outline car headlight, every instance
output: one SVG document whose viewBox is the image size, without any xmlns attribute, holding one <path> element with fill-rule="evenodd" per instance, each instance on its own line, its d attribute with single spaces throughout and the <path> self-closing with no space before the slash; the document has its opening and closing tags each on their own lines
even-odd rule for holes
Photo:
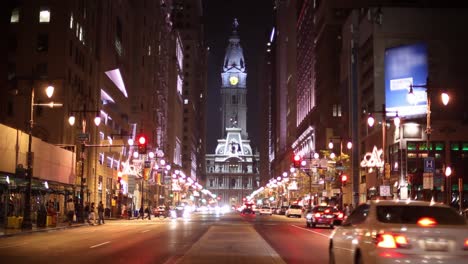
<svg viewBox="0 0 468 264">
<path fill-rule="evenodd" d="M 311 219 L 312 218 L 312 214 L 310 213 L 309 212 L 306 216 L 307 219 Z"/>
</svg>

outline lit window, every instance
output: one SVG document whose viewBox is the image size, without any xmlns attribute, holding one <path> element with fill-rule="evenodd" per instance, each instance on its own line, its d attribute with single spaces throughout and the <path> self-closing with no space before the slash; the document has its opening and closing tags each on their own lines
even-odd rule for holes
<svg viewBox="0 0 468 264">
<path fill-rule="evenodd" d="M 39 22 L 42 23 L 49 23 L 50 21 L 50 9 L 46 7 L 42 7 L 40 10 L 39 18 Z"/>
<path fill-rule="evenodd" d="M 73 14 L 71 14 L 70 19 L 70 29 L 73 29 L 73 25 L 74 21 L 73 18 Z"/>
<path fill-rule="evenodd" d="M 333 105 L 333 116 L 336 117 L 341 117 L 342 115 L 341 109 L 341 105 Z"/>
<path fill-rule="evenodd" d="M 185 105 L 188 104 L 188 99 L 184 99 L 184 103 Z"/>
<path fill-rule="evenodd" d="M 10 23 L 18 23 L 19 21 L 19 10 L 20 9 L 17 8 L 13 9 L 11 14 Z"/>
</svg>

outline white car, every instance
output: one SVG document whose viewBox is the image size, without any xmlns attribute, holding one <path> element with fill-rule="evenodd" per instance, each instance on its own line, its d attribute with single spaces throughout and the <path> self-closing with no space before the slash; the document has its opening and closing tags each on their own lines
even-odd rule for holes
<svg viewBox="0 0 468 264">
<path fill-rule="evenodd" d="M 297 216 L 300 218 L 301 218 L 302 214 L 302 207 L 299 205 L 290 205 L 286 211 L 286 214 L 285 212 L 286 217 Z"/>
<path fill-rule="evenodd" d="M 364 263 L 368 264 L 377 263 L 438 263 L 442 264 L 455 263 L 468 263 L 468 225 L 465 219 L 454 210 L 446 205 L 419 201 L 393 201 L 389 200 L 381 201 L 376 200 L 368 203 L 359 205 L 343 223 L 343 224 L 332 232 L 329 242 L 329 263 L 354 263 L 359 264 Z"/>
<path fill-rule="evenodd" d="M 266 206 L 262 206 L 259 211 L 260 216 L 261 215 L 265 214 L 270 215 L 272 215 L 272 209 L 270 207 Z"/>
</svg>

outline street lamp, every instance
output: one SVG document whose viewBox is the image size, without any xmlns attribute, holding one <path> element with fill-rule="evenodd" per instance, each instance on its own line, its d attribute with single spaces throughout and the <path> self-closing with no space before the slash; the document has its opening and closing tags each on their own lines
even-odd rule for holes
<svg viewBox="0 0 468 264">
<path fill-rule="evenodd" d="M 427 158 L 429 158 L 430 154 L 430 149 L 429 145 L 430 141 L 430 136 L 432 132 L 431 123 L 431 101 L 432 103 L 431 96 L 432 90 L 431 86 L 428 85 L 428 81 L 427 79 L 426 84 L 420 85 L 415 85 L 411 84 L 409 89 L 408 96 L 413 97 L 417 97 L 415 96 L 413 88 L 426 88 L 426 98 L 427 102 L 426 117 L 426 142 Z M 446 106 L 449 102 L 450 98 L 448 94 L 444 89 L 441 94 L 441 100 L 444 106 Z"/>
<path fill-rule="evenodd" d="M 55 107 L 60 107 L 63 105 L 60 103 L 56 103 L 52 102 L 48 103 L 34 103 L 34 87 L 35 86 L 31 85 L 31 95 L 30 114 L 30 118 L 28 136 L 28 141 L 27 164 L 27 186 L 25 195 L 24 210 L 22 226 L 22 229 L 32 229 L 31 214 L 31 195 L 33 172 L 33 158 L 34 160 L 32 149 L 32 135 L 34 124 L 34 106 L 47 106 L 52 108 Z M 47 97 L 51 98 L 54 92 L 54 87 L 50 84 L 45 90 Z"/>
<path fill-rule="evenodd" d="M 448 166 L 445 168 L 445 172 L 444 172 L 446 177 L 447 187 L 446 193 L 447 195 L 447 205 L 450 205 L 451 197 L 451 179 L 450 177 L 452 173 L 452 170 L 450 166 Z"/>
<path fill-rule="evenodd" d="M 382 153 L 381 153 L 383 164 L 384 165 L 382 171 L 384 176 L 389 175 L 390 171 L 387 172 L 388 169 L 390 169 L 385 166 L 386 150 L 386 142 L 387 114 L 390 113 L 394 113 L 395 115 L 394 119 L 393 120 L 395 127 L 399 127 L 401 122 L 401 120 L 399 116 L 398 117 L 398 112 L 386 111 L 386 109 L 385 104 L 382 104 L 382 110 L 380 111 L 376 111 L 373 113 L 378 113 L 382 114 Z M 373 126 L 375 122 L 374 118 L 372 114 L 369 114 L 367 121 L 369 126 L 370 127 L 374 127 Z M 380 184 L 379 180 L 377 184 Z M 379 188 L 377 191 L 380 192 Z M 378 173 L 379 169 L 377 169 Z M 382 178 L 382 182 L 383 184 L 383 180 Z"/>
<path fill-rule="evenodd" d="M 80 205 L 79 212 L 80 214 L 79 221 L 84 224 L 84 213 L 83 215 L 84 207 L 84 169 L 85 155 L 86 141 L 89 141 L 89 134 L 86 133 L 86 116 L 81 116 L 82 130 L 82 134 L 79 135 L 78 139 L 81 145 L 80 154 L 80 160 L 81 164 L 80 173 Z M 86 115 L 87 113 L 91 113 L 95 114 L 94 123 L 97 127 L 100 125 L 101 119 L 99 115 L 101 111 L 97 110 L 87 110 L 85 103 L 82 110 L 73 110 L 69 111 L 70 113 L 68 120 L 70 125 L 74 126 L 76 118 L 75 119 L 75 114 Z"/>
</svg>

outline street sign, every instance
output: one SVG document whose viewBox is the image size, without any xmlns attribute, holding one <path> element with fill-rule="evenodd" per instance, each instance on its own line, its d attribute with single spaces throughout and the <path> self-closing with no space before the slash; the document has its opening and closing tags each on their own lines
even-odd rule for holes
<svg viewBox="0 0 468 264">
<path fill-rule="evenodd" d="M 434 157 L 426 157 L 428 158 L 424 158 L 424 172 L 427 173 L 434 173 L 435 171 L 435 161 Z"/>
<path fill-rule="evenodd" d="M 433 183 L 433 173 L 423 173 L 423 189 L 433 189 L 434 184 Z"/>
<path fill-rule="evenodd" d="M 380 196 L 391 196 L 390 187 L 391 186 L 385 185 L 381 185 L 380 188 Z"/>
<path fill-rule="evenodd" d="M 79 135 L 78 133 L 77 139 L 78 137 L 78 141 L 80 141 L 85 142 L 90 140 L 90 138 L 89 133 L 80 133 Z"/>
</svg>

